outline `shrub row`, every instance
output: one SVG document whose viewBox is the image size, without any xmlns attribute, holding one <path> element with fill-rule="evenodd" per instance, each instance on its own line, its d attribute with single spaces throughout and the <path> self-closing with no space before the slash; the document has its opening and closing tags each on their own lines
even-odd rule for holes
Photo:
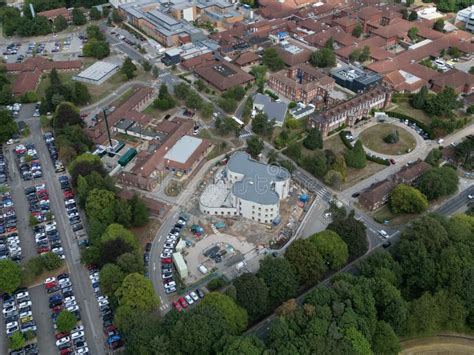
<svg viewBox="0 0 474 355">
<path fill-rule="evenodd" d="M 433 139 L 434 135 L 433 134 L 433 130 L 422 122 L 410 116 L 401 113 L 389 111 L 385 111 L 390 117 L 394 117 L 397 118 L 404 120 L 408 120 L 410 122 L 415 124 L 420 128 L 427 133 L 430 139 Z"/>
</svg>

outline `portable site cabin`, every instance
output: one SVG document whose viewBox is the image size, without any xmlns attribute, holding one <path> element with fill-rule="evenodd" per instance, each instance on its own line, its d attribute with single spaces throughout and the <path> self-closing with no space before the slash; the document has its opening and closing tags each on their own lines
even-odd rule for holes
<svg viewBox="0 0 474 355">
<path fill-rule="evenodd" d="M 188 269 L 184 259 L 181 253 L 173 253 L 172 257 L 173 259 L 174 264 L 179 274 L 181 279 L 184 280 L 187 278 L 188 274 Z"/>
</svg>

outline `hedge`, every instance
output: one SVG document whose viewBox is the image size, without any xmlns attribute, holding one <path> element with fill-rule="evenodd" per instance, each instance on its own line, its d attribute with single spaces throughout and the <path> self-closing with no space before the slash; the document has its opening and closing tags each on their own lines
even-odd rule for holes
<svg viewBox="0 0 474 355">
<path fill-rule="evenodd" d="M 391 117 L 399 118 L 399 119 L 403 120 L 407 120 L 410 122 L 415 124 L 425 132 L 426 132 L 431 140 L 434 136 L 433 131 L 430 127 L 427 126 L 422 122 L 410 116 L 401 113 L 389 111 L 385 111 L 385 113 Z"/>
<path fill-rule="evenodd" d="M 366 153 L 366 156 L 367 160 L 383 165 L 389 166 L 391 162 L 387 159 L 381 158 L 376 156 L 372 156 Z M 346 134 L 351 132 L 347 131 L 341 131 L 339 134 L 340 137 L 345 146 L 350 150 L 354 149 L 353 148 L 353 147 L 349 141 L 346 137 Z"/>
</svg>

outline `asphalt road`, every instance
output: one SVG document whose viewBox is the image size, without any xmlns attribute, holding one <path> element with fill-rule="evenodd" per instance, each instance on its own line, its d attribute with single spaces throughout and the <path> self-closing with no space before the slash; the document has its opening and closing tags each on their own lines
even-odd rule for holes
<svg viewBox="0 0 474 355">
<path fill-rule="evenodd" d="M 54 214 L 57 224 L 57 228 L 60 234 L 73 287 L 74 292 L 80 308 L 82 321 L 84 325 L 87 343 L 92 354 L 105 354 L 100 314 L 98 307 L 86 269 L 80 264 L 80 253 L 79 248 L 74 239 L 74 235 L 69 225 L 63 201 L 63 194 L 48 151 L 42 136 L 39 119 L 27 115 L 26 108 L 24 113 L 20 114 L 23 120 L 29 125 L 31 133 L 31 141 L 35 144 L 43 169 L 43 179 L 47 184 L 50 199 L 51 209 Z M 42 303 L 42 307 L 48 311 L 48 300 L 46 296 L 43 300 L 36 301 Z M 39 347 L 44 346 L 48 342 L 39 338 Z M 55 352 L 48 349 L 44 354 L 51 354 Z M 52 321 L 49 319 L 50 326 L 52 327 Z"/>
<path fill-rule="evenodd" d="M 450 199 L 437 209 L 435 211 L 438 213 L 448 216 L 453 214 L 465 207 L 468 201 L 468 194 L 474 195 L 474 184 L 467 189 L 459 193 L 457 196 Z"/>
</svg>

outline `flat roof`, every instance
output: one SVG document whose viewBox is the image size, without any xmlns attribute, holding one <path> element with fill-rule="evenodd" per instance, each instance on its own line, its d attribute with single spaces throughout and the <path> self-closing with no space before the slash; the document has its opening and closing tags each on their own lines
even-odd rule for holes
<svg viewBox="0 0 474 355">
<path fill-rule="evenodd" d="M 93 64 L 83 71 L 76 75 L 76 77 L 84 78 L 85 79 L 98 81 L 100 80 L 114 70 L 118 68 L 117 64 L 110 63 L 101 61 L 98 61 Z"/>
<path fill-rule="evenodd" d="M 186 136 L 181 137 L 167 153 L 164 157 L 164 159 L 172 161 L 183 164 L 185 164 L 194 152 L 202 143 L 202 139 L 190 136 L 184 135 Z"/>
</svg>

